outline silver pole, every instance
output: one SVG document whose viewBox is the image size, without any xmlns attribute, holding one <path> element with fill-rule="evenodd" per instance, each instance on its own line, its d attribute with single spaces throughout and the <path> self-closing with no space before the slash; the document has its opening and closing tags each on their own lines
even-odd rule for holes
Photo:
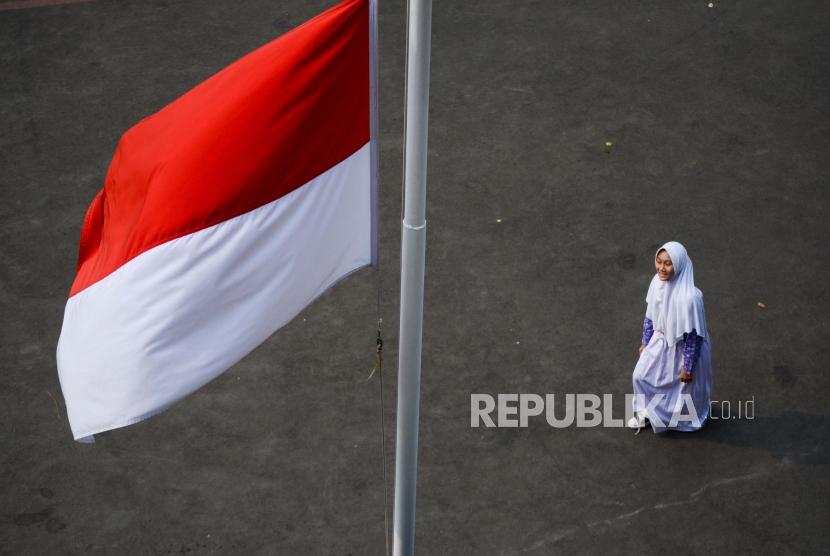
<svg viewBox="0 0 830 556">
<path fill-rule="evenodd" d="M 425 225 L 429 80 L 431 37 L 431 0 L 409 0 L 407 40 L 407 70 L 404 168 L 404 216 L 402 224 L 402 250 L 398 388 L 394 517 L 394 556 L 409 556 L 414 553 L 415 519 L 422 331 L 426 234 Z"/>
</svg>

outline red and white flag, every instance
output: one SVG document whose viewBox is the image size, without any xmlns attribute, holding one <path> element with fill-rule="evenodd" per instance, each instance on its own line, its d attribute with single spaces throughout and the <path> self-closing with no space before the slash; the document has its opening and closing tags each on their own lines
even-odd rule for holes
<svg viewBox="0 0 830 556">
<path fill-rule="evenodd" d="M 375 0 L 347 0 L 244 57 L 125 132 L 117 147 L 103 186 L 89 208 L 82 227 L 77 274 L 67 302 L 57 353 L 58 371 L 74 438 L 82 441 L 96 433 L 132 424 L 158 413 L 228 369 L 344 276 L 376 261 L 376 81 Z"/>
</svg>

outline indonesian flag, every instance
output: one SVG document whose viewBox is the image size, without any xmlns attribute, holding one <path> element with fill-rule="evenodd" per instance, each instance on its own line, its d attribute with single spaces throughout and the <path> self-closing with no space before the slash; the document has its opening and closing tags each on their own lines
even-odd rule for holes
<svg viewBox="0 0 830 556">
<path fill-rule="evenodd" d="M 74 439 L 91 442 L 93 434 L 138 422 L 162 411 L 227 370 L 346 274 L 376 262 L 376 149 L 375 0 L 346 0 L 225 68 L 155 114 L 139 122 L 121 137 L 102 188 L 89 208 L 82 226 L 77 273 L 67 302 L 57 352 L 57 366 Z"/>
</svg>

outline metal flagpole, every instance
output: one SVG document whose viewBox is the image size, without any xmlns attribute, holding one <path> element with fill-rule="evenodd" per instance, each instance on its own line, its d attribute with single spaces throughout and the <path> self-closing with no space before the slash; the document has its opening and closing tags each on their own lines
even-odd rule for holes
<svg viewBox="0 0 830 556">
<path fill-rule="evenodd" d="M 397 419 L 394 517 L 394 556 L 408 556 L 414 554 L 415 512 L 417 466 L 422 329 L 426 230 L 425 212 L 426 192 L 429 79 L 431 38 L 431 0 L 409 0 L 407 24 L 407 59 L 404 162 L 404 214 L 402 224 L 402 248 Z"/>
</svg>

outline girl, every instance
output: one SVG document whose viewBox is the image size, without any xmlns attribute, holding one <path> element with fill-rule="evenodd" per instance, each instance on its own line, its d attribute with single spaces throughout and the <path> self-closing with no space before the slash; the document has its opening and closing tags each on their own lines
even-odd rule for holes
<svg viewBox="0 0 830 556">
<path fill-rule="evenodd" d="M 667 430 L 693 431 L 700 428 L 709 414 L 712 381 L 710 338 L 707 331 L 702 292 L 694 286 L 693 266 L 683 245 L 677 242 L 667 242 L 657 252 L 655 258 L 656 273 L 652 280 L 646 297 L 647 305 L 639 358 L 633 373 L 634 400 L 633 405 L 634 415 L 628 422 L 629 427 L 639 429 L 650 423 L 655 433 Z"/>
</svg>

